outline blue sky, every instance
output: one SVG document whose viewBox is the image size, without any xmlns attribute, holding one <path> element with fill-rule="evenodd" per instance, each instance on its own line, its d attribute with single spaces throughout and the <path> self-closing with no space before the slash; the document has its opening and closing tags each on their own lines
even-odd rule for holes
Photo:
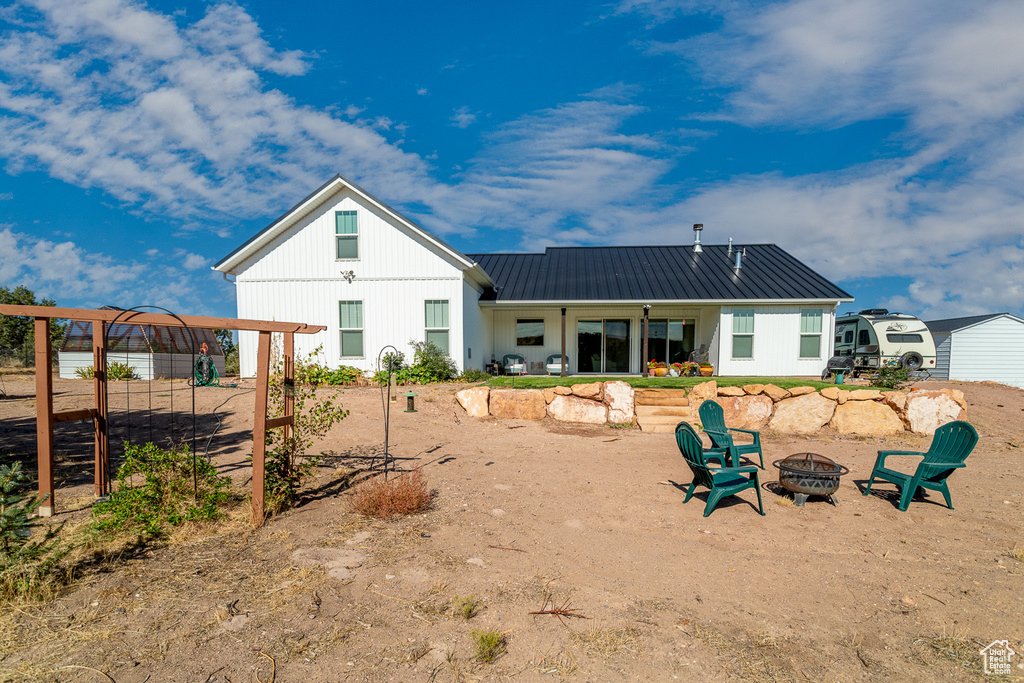
<svg viewBox="0 0 1024 683">
<path fill-rule="evenodd" d="M 705 243 L 777 243 L 856 296 L 855 308 L 885 306 L 929 319 L 1001 311 L 1024 315 L 1024 3 L 1013 1 L 879 0 L 796 0 L 777 2 L 662 0 L 557 3 L 135 2 L 128 0 L 30 0 L 0 7 L 0 286 L 23 284 L 68 306 L 157 304 L 184 313 L 234 315 L 234 289 L 208 267 L 339 171 L 463 251 L 539 251 L 548 245 L 689 244 L 692 223 L 703 222 Z"/>
</svg>

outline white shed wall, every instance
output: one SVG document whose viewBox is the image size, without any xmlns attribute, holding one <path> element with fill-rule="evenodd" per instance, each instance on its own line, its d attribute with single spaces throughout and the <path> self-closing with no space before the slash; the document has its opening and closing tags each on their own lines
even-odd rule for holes
<svg viewBox="0 0 1024 683">
<path fill-rule="evenodd" d="M 739 306 L 722 308 L 719 342 L 719 359 L 715 374 L 725 376 L 820 376 L 830 355 L 834 328 L 834 316 L 831 307 L 825 306 Z M 800 359 L 799 354 L 801 309 L 819 308 L 822 312 L 822 329 L 818 358 Z M 735 309 L 754 310 L 753 356 L 749 359 L 736 359 L 732 357 L 733 331 L 732 313 Z"/>
<path fill-rule="evenodd" d="M 147 380 L 164 377 L 169 378 L 186 378 L 192 376 L 194 365 L 192 354 L 161 354 L 108 352 L 108 364 L 112 362 L 125 363 L 134 369 L 138 379 Z M 59 376 L 66 379 L 77 379 L 76 369 L 93 367 L 93 354 L 89 352 L 63 352 L 58 352 Z M 223 376 L 225 372 L 224 355 L 210 356 L 219 374 Z"/>
<path fill-rule="evenodd" d="M 951 339 L 949 370 L 949 379 L 968 381 L 993 381 L 1024 388 L 1024 323 L 1005 317 L 995 318 L 966 329 L 955 331 L 950 335 Z"/>
<path fill-rule="evenodd" d="M 933 335 L 933 340 L 936 346 L 936 365 L 935 370 L 931 372 L 933 378 L 941 380 L 949 380 L 949 374 L 950 352 L 952 341 L 952 335 L 948 334 L 942 335 Z"/>
</svg>

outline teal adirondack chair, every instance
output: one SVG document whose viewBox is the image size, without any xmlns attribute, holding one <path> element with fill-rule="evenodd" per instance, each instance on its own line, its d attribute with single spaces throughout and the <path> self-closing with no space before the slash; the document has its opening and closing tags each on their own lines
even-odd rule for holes
<svg viewBox="0 0 1024 683">
<path fill-rule="evenodd" d="M 755 466 L 711 468 L 707 465 L 707 460 L 716 459 L 721 463 L 726 456 L 724 452 L 705 451 L 699 436 L 689 423 L 680 422 L 675 430 L 677 444 L 693 475 L 693 479 L 687 491 L 684 503 L 689 501 L 698 485 L 710 489 L 703 516 L 709 516 L 723 497 L 736 494 L 748 488 L 753 488 L 757 493 L 759 513 L 764 515 L 757 470 Z"/>
<path fill-rule="evenodd" d="M 863 495 L 867 496 L 876 477 L 894 483 L 901 494 L 899 510 L 906 511 L 914 495 L 921 489 L 928 489 L 942 493 L 950 510 L 954 510 L 946 480 L 955 470 L 966 466 L 964 461 L 973 450 L 979 438 L 975 428 L 965 421 L 954 421 L 939 427 L 934 434 L 932 444 L 927 452 L 899 451 L 879 451 L 870 479 Z M 885 459 L 893 455 L 909 455 L 924 456 L 913 475 L 901 473 L 884 467 Z"/>
<path fill-rule="evenodd" d="M 698 409 L 699 417 L 703 428 L 716 448 L 724 448 L 728 450 L 731 462 L 734 467 L 739 465 L 739 455 L 757 454 L 760 461 L 760 468 L 764 470 L 759 431 L 725 427 L 724 412 L 721 406 L 712 400 L 704 400 Z M 748 434 L 752 436 L 753 444 L 735 444 L 732 435 L 728 432 L 735 432 Z"/>
</svg>

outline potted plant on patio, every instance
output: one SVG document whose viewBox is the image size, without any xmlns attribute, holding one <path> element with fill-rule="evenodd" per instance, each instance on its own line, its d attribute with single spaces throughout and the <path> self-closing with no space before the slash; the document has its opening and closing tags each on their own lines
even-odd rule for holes
<svg viewBox="0 0 1024 683">
<path fill-rule="evenodd" d="M 681 364 L 681 376 L 688 377 L 694 377 L 699 375 L 700 367 L 699 363 L 692 361 L 686 361 Z"/>
<path fill-rule="evenodd" d="M 653 359 L 648 362 L 648 369 L 650 370 L 650 374 L 657 377 L 665 377 L 668 373 L 668 369 L 666 363 L 657 361 Z"/>
<path fill-rule="evenodd" d="M 710 363 L 704 362 L 700 364 L 700 375 L 704 377 L 712 376 L 714 371 L 713 367 Z"/>
</svg>

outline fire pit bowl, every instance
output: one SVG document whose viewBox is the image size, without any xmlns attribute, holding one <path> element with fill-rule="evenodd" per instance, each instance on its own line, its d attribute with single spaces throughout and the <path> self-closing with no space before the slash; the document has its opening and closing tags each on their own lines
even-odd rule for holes
<svg viewBox="0 0 1024 683">
<path fill-rule="evenodd" d="M 773 465 L 779 469 L 779 484 L 784 488 L 794 493 L 795 504 L 802 507 L 810 494 L 828 497 L 832 504 L 837 506 L 838 502 L 833 494 L 838 489 L 841 476 L 849 473 L 849 469 L 822 455 L 811 453 L 798 453 L 774 462 Z"/>
</svg>

